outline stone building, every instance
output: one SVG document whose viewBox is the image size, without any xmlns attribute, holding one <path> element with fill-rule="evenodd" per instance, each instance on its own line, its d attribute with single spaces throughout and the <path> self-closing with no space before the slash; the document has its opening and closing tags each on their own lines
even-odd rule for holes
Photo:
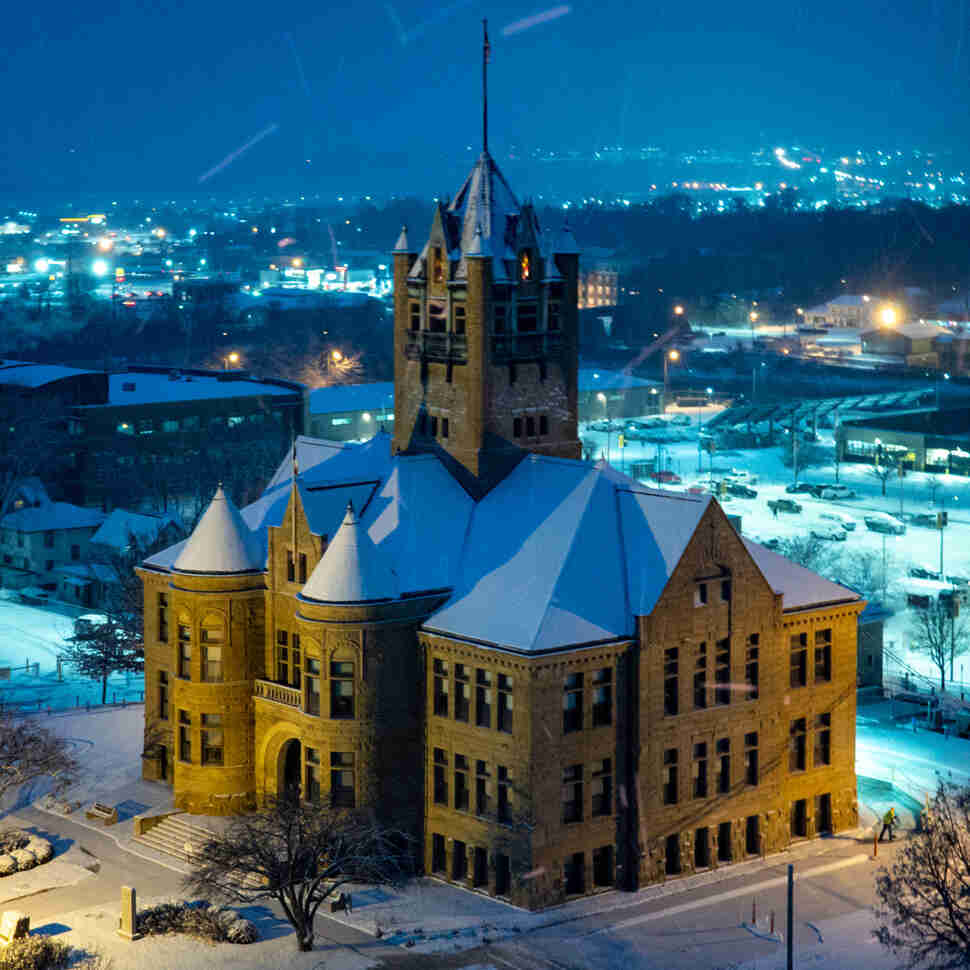
<svg viewBox="0 0 970 970">
<path fill-rule="evenodd" d="M 425 872 L 535 908 L 607 887 L 629 888 L 777 850 L 797 839 L 856 825 L 854 749 L 857 596 L 740 537 L 714 499 L 645 488 L 607 465 L 580 461 L 577 434 L 577 252 L 569 231 L 541 231 L 533 209 L 519 203 L 486 150 L 451 203 L 435 208 L 428 242 L 417 248 L 403 231 L 395 249 L 395 414 L 393 440 L 381 432 L 363 445 L 299 438 L 258 501 L 239 512 L 220 490 L 189 540 L 146 560 L 140 571 L 145 590 L 146 718 L 145 775 L 170 781 L 178 809 L 219 814 L 242 810 L 264 794 L 298 789 L 306 799 L 374 809 L 419 836 Z"/>
</svg>

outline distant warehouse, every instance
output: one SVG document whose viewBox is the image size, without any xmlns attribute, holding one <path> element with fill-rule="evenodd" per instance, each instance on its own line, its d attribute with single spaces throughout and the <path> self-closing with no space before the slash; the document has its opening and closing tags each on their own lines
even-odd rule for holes
<svg viewBox="0 0 970 970">
<path fill-rule="evenodd" d="M 368 439 L 382 428 L 390 434 L 394 427 L 394 382 L 369 383 L 327 386 L 310 391 L 307 397 L 307 412 L 304 423 L 307 435 L 337 441 Z M 657 412 L 660 408 L 662 384 L 615 371 L 580 367 L 578 374 L 578 412 L 580 421 L 638 416 Z"/>
<path fill-rule="evenodd" d="M 868 418 L 843 421 L 836 431 L 836 444 L 842 460 L 877 465 L 899 467 L 910 470 L 970 475 L 970 408 L 943 409 L 930 408 L 872 416 Z"/>
</svg>

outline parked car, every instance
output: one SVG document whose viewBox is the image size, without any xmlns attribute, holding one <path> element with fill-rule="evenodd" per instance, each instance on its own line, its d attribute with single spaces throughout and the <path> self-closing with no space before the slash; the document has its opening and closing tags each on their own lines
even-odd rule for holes
<svg viewBox="0 0 970 970">
<path fill-rule="evenodd" d="M 817 486 L 807 482 L 796 482 L 785 487 L 785 491 L 789 494 L 811 493 Z"/>
<path fill-rule="evenodd" d="M 935 529 L 940 527 L 937 512 L 919 512 L 913 513 L 908 517 L 907 521 L 915 525 Z M 948 524 L 944 521 L 944 525 Z"/>
<path fill-rule="evenodd" d="M 740 482 L 728 481 L 725 484 L 727 493 L 732 496 L 752 499 L 757 497 L 757 491 Z"/>
<path fill-rule="evenodd" d="M 651 480 L 666 484 L 681 484 L 682 480 L 680 476 L 668 470 L 651 472 L 648 476 Z"/>
<path fill-rule="evenodd" d="M 669 423 L 676 425 L 690 425 L 691 419 L 689 415 L 685 414 L 675 414 L 669 419 Z"/>
<path fill-rule="evenodd" d="M 762 544 L 765 548 L 776 551 L 781 547 L 781 540 L 777 537 L 773 537 L 764 541 Z"/>
<path fill-rule="evenodd" d="M 711 488 L 706 485 L 695 484 L 691 486 L 686 490 L 688 494 L 695 496 L 711 495 Z"/>
<path fill-rule="evenodd" d="M 856 520 L 847 514 L 836 511 L 826 511 L 819 514 L 820 519 L 836 522 L 847 531 L 854 531 L 857 525 Z"/>
<path fill-rule="evenodd" d="M 782 499 L 770 500 L 766 503 L 773 512 L 781 512 L 800 513 L 802 510 L 802 505 L 791 499 L 780 498 Z"/>
<path fill-rule="evenodd" d="M 729 472 L 725 474 L 725 478 L 735 481 L 752 485 L 758 483 L 758 476 L 745 469 L 740 469 L 732 467 Z"/>
<path fill-rule="evenodd" d="M 906 525 L 887 513 L 882 513 L 874 512 L 864 516 L 864 521 L 868 529 L 875 532 L 885 534 L 901 535 L 906 533 Z"/>
<path fill-rule="evenodd" d="M 821 492 L 821 498 L 829 500 L 834 499 L 851 499 L 856 497 L 855 491 L 844 485 L 837 484 L 824 487 Z"/>
<path fill-rule="evenodd" d="M 839 525 L 831 525 L 824 523 L 819 523 L 811 528 L 810 533 L 811 537 L 822 540 L 831 541 L 845 541 L 847 537 L 845 530 Z"/>
</svg>

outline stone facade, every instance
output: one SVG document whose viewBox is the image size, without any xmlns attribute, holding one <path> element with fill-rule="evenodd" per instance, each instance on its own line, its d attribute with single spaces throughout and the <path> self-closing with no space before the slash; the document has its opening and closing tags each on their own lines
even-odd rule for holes
<svg viewBox="0 0 970 970">
<path fill-rule="evenodd" d="M 716 503 L 645 490 L 614 472 L 559 459 L 576 458 L 576 257 L 567 245 L 540 260 L 530 212 L 505 264 L 489 256 L 480 232 L 458 244 L 442 206 L 420 258 L 402 235 L 395 253 L 396 434 L 389 468 L 376 471 L 367 531 L 350 508 L 334 535 L 312 530 L 306 504 L 335 486 L 329 473 L 297 483 L 296 454 L 288 502 L 265 521 L 265 568 L 251 568 L 256 554 L 238 511 L 225 500 L 211 520 L 229 531 L 237 574 L 201 574 L 219 540 L 209 525 L 191 554 L 145 564 L 146 777 L 171 780 L 179 809 L 217 814 L 242 810 L 265 794 L 298 789 L 307 800 L 372 809 L 418 836 L 426 872 L 534 909 L 612 887 L 628 889 L 782 848 L 794 840 L 856 825 L 854 741 L 857 597 L 781 559 L 744 543 Z M 448 551 L 434 520 L 449 501 L 444 483 L 480 512 L 502 471 L 529 450 L 558 460 L 528 458 L 528 487 L 510 497 L 521 506 L 509 519 L 512 552 L 485 535 L 482 550 Z M 550 469 L 573 476 L 560 504 L 577 512 L 554 538 L 572 537 L 548 587 L 536 581 L 552 536 L 523 512 Z M 537 603 L 553 632 L 515 647 L 485 640 L 486 612 L 523 610 Z M 585 599 L 598 569 L 571 570 L 585 554 L 572 538 L 591 529 L 617 538 L 599 552 L 615 558 L 610 586 Z M 435 626 L 452 601 L 473 596 L 487 589 L 466 626 Z M 491 599 L 486 583 L 529 542 L 524 568 Z M 433 460 L 399 455 L 430 450 L 467 490 L 419 474 Z M 485 572 L 412 571 L 417 562 L 450 556 Z M 637 608 L 632 570 L 642 570 L 653 599 Z M 388 540 L 410 513 L 419 524 L 396 545 Z M 524 303 L 539 308 L 527 331 L 515 326 Z M 358 459 L 348 452 L 348 487 L 361 488 Z M 622 620 L 597 610 L 606 599 L 622 601 Z M 431 496 L 408 492 L 406 480 L 434 484 Z M 499 480 L 496 528 L 507 527 Z M 484 154 L 476 173 L 500 178 Z M 218 669 L 203 655 L 209 646 L 221 649 Z M 648 551 L 624 548 L 632 540 L 655 545 Z M 469 542 L 471 519 L 455 529 Z"/>
</svg>

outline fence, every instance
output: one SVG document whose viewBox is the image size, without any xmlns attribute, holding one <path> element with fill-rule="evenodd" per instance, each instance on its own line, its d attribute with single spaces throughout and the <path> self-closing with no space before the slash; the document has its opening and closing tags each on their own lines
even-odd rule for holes
<svg viewBox="0 0 970 970">
<path fill-rule="evenodd" d="M 111 702 L 103 704 L 93 704 L 89 701 L 82 704 L 77 694 L 75 705 L 54 705 L 48 704 L 42 699 L 30 701 L 5 702 L 0 699 L 0 714 L 26 715 L 39 714 L 47 715 L 71 713 L 82 711 L 89 712 L 93 710 L 122 709 L 144 703 L 144 690 L 138 693 L 138 700 L 131 700 L 123 696 L 120 703 L 117 699 L 117 692 L 113 692 Z"/>
</svg>

